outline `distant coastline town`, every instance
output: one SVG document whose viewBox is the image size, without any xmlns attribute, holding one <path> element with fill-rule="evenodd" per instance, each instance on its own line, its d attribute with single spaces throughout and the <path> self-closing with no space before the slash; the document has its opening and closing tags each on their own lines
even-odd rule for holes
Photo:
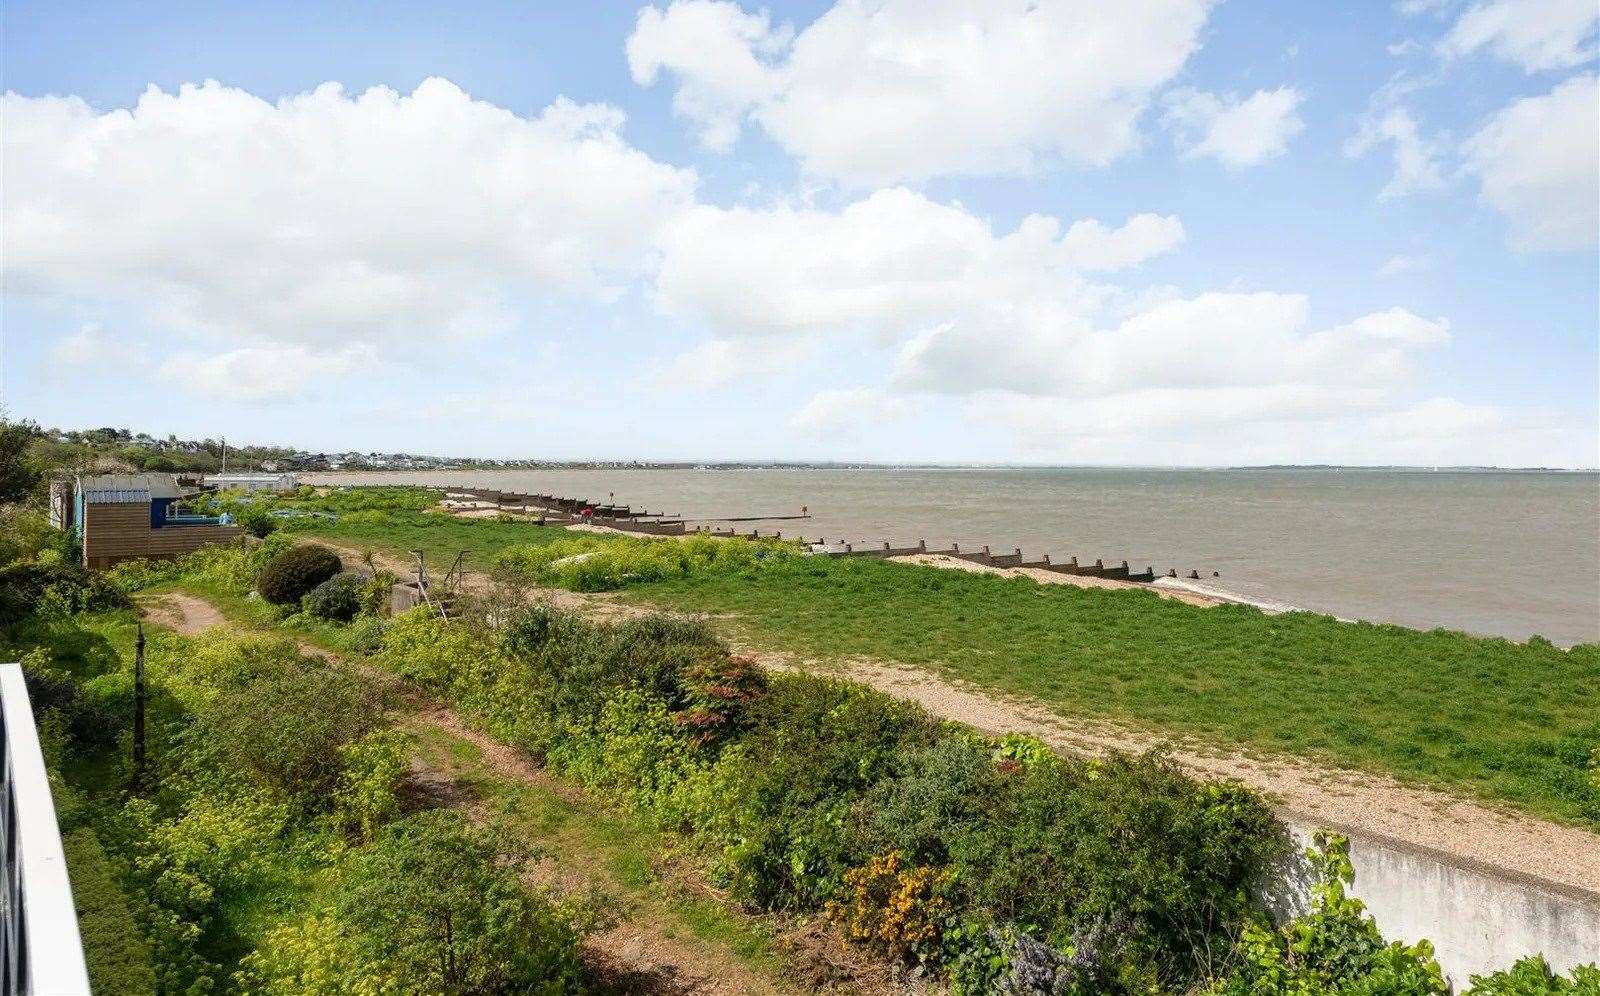
<svg viewBox="0 0 1600 996">
<path fill-rule="evenodd" d="M 114 472 L 144 471 L 206 473 L 256 471 L 267 473 L 553 469 L 722 470 L 788 469 L 857 470 L 892 468 L 919 469 L 978 467 L 989 469 L 1020 467 L 1038 470 L 1040 465 L 849 461 L 579 459 L 497 458 L 428 455 L 408 452 L 312 451 L 287 445 L 237 445 L 222 438 L 182 439 L 170 434 L 164 437 L 122 428 L 104 427 L 80 430 L 35 428 L 44 447 L 55 451 L 53 465 Z M 1593 468 L 1461 466 L 1422 467 L 1389 465 L 1349 466 L 1322 464 L 1276 464 L 1251 466 L 1196 468 L 1216 470 L 1299 471 L 1391 471 L 1593 473 Z"/>
</svg>

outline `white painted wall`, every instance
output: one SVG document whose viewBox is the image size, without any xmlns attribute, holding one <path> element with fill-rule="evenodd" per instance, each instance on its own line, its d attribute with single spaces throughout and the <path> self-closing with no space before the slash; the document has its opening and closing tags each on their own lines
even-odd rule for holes
<svg viewBox="0 0 1600 996">
<path fill-rule="evenodd" d="M 1434 944 L 1437 960 L 1458 991 L 1467 988 L 1471 976 L 1506 968 L 1522 957 L 1542 953 L 1554 969 L 1564 972 L 1577 965 L 1600 961 L 1600 899 L 1451 863 L 1440 857 L 1391 842 L 1350 834 L 1350 853 L 1356 876 L 1349 893 L 1363 901 L 1386 938 L 1410 943 L 1426 938 Z M 1279 884 L 1288 893 L 1274 898 L 1274 909 L 1303 909 L 1310 895 L 1303 865 L 1286 868 Z M 1310 845 L 1311 829 L 1291 824 L 1291 829 L 1302 845 Z"/>
</svg>

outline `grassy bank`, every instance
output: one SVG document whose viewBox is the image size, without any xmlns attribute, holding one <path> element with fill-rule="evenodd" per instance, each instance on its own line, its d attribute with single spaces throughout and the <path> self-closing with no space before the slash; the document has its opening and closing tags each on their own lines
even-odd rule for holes
<svg viewBox="0 0 1600 996">
<path fill-rule="evenodd" d="M 1442 630 L 1424 632 L 1386 625 L 1344 623 L 1310 612 L 1271 617 L 1243 605 L 1203 609 L 1138 591 L 1105 591 L 869 560 L 778 557 L 676 579 L 637 581 L 638 573 L 620 578 L 628 599 L 708 615 L 748 642 L 821 658 L 863 656 L 911 664 L 992 689 L 1034 697 L 1061 713 L 1135 724 L 1233 746 L 1293 754 L 1331 765 L 1381 773 L 1503 802 L 1548 818 L 1600 827 L 1600 794 L 1593 767 L 1600 740 L 1600 646 L 1563 651 L 1539 640 L 1524 644 Z M 486 570 L 512 545 L 540 548 L 573 534 L 520 523 L 457 519 L 406 510 L 307 525 L 307 531 L 343 543 L 396 552 L 421 546 L 445 561 L 466 548 L 471 566 Z M 591 578 L 547 571 L 549 584 L 596 587 Z"/>
<path fill-rule="evenodd" d="M 987 687 L 1033 696 L 1062 713 L 1125 721 L 1227 743 L 1290 753 L 1341 766 L 1382 772 L 1513 803 L 1539 815 L 1600 826 L 1600 791 L 1592 779 L 1592 753 L 1600 744 L 1600 648 L 1591 645 L 1563 651 L 1540 641 L 1522 645 L 1442 630 L 1422 632 L 1389 625 L 1353 624 L 1306 612 L 1273 617 L 1243 605 L 1200 608 L 1139 591 L 1107 591 L 867 560 L 804 559 L 774 562 L 749 572 L 639 585 L 631 597 L 683 611 L 733 615 L 732 625 L 756 642 L 823 657 L 862 655 L 913 664 Z"/>
</svg>

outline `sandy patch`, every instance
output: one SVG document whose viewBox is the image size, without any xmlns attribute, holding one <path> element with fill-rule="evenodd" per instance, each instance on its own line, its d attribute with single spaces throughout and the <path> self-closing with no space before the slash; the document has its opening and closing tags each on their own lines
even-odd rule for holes
<svg viewBox="0 0 1600 996">
<path fill-rule="evenodd" d="M 1160 596 L 1204 607 L 1219 605 L 1223 600 L 1195 593 L 1160 588 L 1145 584 L 1101 577 L 1066 575 L 1038 568 L 1008 568 L 981 564 L 945 555 L 918 553 L 888 558 L 893 561 L 946 569 L 951 569 L 1013 577 L 1022 576 L 1030 577 L 1042 584 L 1062 584 L 1085 588 L 1116 589 L 1150 591 Z"/>
<path fill-rule="evenodd" d="M 200 598 L 175 592 L 163 595 L 157 600 L 141 605 L 143 616 L 152 622 L 187 636 L 194 636 L 214 627 L 226 625 L 227 620 L 212 604 Z"/>
</svg>

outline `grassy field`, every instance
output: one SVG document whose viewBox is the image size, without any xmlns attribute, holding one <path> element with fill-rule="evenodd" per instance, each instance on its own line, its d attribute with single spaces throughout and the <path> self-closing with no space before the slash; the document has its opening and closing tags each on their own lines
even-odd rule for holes
<svg viewBox="0 0 1600 996">
<path fill-rule="evenodd" d="M 997 690 L 1033 696 L 1062 713 L 1127 722 L 1236 746 L 1264 749 L 1463 791 L 1567 822 L 1600 827 L 1600 795 L 1590 765 L 1600 742 L 1600 646 L 1561 650 L 1539 641 L 1523 644 L 1441 630 L 1422 632 L 1389 625 L 1351 624 L 1307 612 L 1271 617 L 1247 607 L 1198 608 L 1140 591 L 1107 591 L 867 560 L 782 560 L 742 573 L 631 586 L 626 597 L 684 611 L 714 614 L 750 642 L 819 657 L 861 655 L 913 664 Z M 470 566 L 482 569 L 506 545 L 548 542 L 571 534 L 538 526 L 403 512 L 375 521 L 321 525 L 315 532 L 337 542 L 392 551 L 422 548 L 439 564 L 468 549 Z"/>
<path fill-rule="evenodd" d="M 572 537 L 572 533 L 557 527 L 542 527 L 530 522 L 487 519 L 464 519 L 432 513 L 398 510 L 368 517 L 359 515 L 334 522 L 319 521 L 296 529 L 297 534 L 322 537 L 344 545 L 403 555 L 415 550 L 423 550 L 431 572 L 439 573 L 448 568 L 459 552 L 466 551 L 468 568 L 481 570 L 487 567 L 497 552 L 511 545 L 545 543 Z"/>
</svg>

